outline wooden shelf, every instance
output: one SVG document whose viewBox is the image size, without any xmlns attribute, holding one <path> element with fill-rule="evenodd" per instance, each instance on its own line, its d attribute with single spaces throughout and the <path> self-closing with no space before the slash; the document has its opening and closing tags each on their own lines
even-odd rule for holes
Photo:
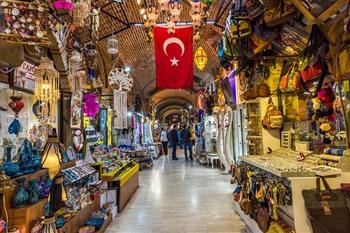
<svg viewBox="0 0 350 233">
<path fill-rule="evenodd" d="M 112 214 L 109 214 L 107 218 L 101 228 L 97 231 L 95 232 L 98 233 L 103 233 L 105 232 L 112 221 Z"/>
<path fill-rule="evenodd" d="M 75 215 L 64 224 L 58 231 L 61 233 L 77 233 L 81 227 L 83 227 L 86 221 L 90 219 L 92 213 L 99 210 L 100 206 L 100 196 L 95 200 L 93 201 L 82 209 Z"/>
<path fill-rule="evenodd" d="M 44 214 L 44 208 L 47 202 L 47 199 L 42 199 L 37 203 L 32 205 L 28 205 L 22 208 L 12 208 L 8 210 L 9 220 L 12 223 L 18 227 L 21 231 L 21 233 L 29 233 L 30 231 L 30 224 L 32 220 L 37 219 L 43 216 Z"/>
</svg>

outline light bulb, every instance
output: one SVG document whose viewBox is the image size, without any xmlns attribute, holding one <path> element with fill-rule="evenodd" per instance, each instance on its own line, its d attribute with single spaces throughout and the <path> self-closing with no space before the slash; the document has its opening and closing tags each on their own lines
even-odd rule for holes
<svg viewBox="0 0 350 233">
<path fill-rule="evenodd" d="M 145 14 L 145 9 L 143 8 L 140 9 L 140 14 L 143 15 Z"/>
</svg>

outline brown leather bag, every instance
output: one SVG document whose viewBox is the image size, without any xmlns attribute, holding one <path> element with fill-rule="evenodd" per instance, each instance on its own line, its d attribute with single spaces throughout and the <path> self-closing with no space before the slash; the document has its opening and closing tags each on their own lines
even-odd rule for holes
<svg viewBox="0 0 350 233">
<path fill-rule="evenodd" d="M 270 224 L 271 217 L 270 216 L 268 209 L 267 209 L 263 207 L 259 207 L 257 211 L 257 222 L 260 229 L 264 233 L 268 231 Z"/>
<path fill-rule="evenodd" d="M 271 97 L 269 100 L 269 104 L 266 111 L 265 115 L 262 121 L 262 126 L 266 129 L 281 129 L 283 125 L 283 116 L 281 112 L 278 107 L 273 104 L 272 99 Z"/>
<path fill-rule="evenodd" d="M 270 87 L 265 83 L 260 83 L 257 87 L 258 96 L 261 97 L 266 97 L 270 96 Z"/>
<path fill-rule="evenodd" d="M 247 184 L 244 184 L 242 190 L 241 194 L 242 196 L 240 203 L 239 202 L 241 210 L 247 215 L 252 215 L 254 210 L 254 207 L 252 201 L 249 197 L 247 188 Z"/>
</svg>

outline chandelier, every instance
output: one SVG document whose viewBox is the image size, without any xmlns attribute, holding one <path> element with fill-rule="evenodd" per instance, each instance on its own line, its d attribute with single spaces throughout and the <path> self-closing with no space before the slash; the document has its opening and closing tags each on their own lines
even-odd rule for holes
<svg viewBox="0 0 350 233">
<path fill-rule="evenodd" d="M 163 11 L 163 12 L 168 10 L 168 8 L 169 0 L 158 0 L 158 3 L 160 7 L 160 10 Z"/>
<path fill-rule="evenodd" d="M 177 1 L 171 1 L 168 6 L 169 7 L 169 11 L 170 13 L 174 18 L 175 22 L 179 21 L 179 19 L 183 6 L 181 2 Z"/>
<path fill-rule="evenodd" d="M 72 13 L 74 24 L 78 27 L 84 27 L 85 25 L 85 21 L 89 15 L 90 14 L 91 6 L 91 0 L 78 0 L 74 5 L 74 7 L 72 11 Z"/>
<path fill-rule="evenodd" d="M 156 21 L 159 15 L 159 9 L 155 6 L 149 6 L 146 11 L 147 18 L 149 22 L 152 26 L 156 24 Z"/>
<path fill-rule="evenodd" d="M 55 119 L 56 108 L 56 104 L 60 97 L 59 84 L 59 75 L 58 71 L 54 68 L 53 61 L 47 58 L 41 58 L 39 66 L 36 68 L 34 73 L 35 77 L 35 82 L 34 97 L 35 101 L 41 103 L 41 107 L 39 109 L 39 116 L 41 120 L 50 121 L 48 120 L 54 121 Z"/>
</svg>

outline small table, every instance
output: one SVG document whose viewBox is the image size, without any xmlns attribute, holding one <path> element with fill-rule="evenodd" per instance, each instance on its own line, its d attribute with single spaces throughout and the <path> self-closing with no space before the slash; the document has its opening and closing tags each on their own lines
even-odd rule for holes
<svg viewBox="0 0 350 233">
<path fill-rule="evenodd" d="M 220 162 L 219 157 L 217 153 L 208 153 L 207 156 L 207 163 L 209 164 L 211 163 L 213 169 L 214 167 L 214 160 L 216 164 L 217 163 L 216 161 Z"/>
</svg>

